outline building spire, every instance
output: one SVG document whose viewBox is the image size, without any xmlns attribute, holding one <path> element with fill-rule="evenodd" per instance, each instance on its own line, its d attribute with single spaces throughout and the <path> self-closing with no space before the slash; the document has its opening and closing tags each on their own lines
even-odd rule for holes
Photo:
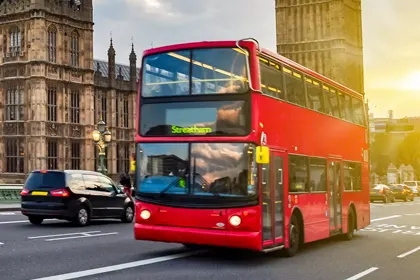
<svg viewBox="0 0 420 280">
<path fill-rule="evenodd" d="M 113 46 L 112 31 L 110 33 L 110 44 L 108 52 L 108 56 L 115 56 L 115 50 Z"/>
<path fill-rule="evenodd" d="M 134 46 L 133 37 L 131 38 L 132 40 L 132 47 L 131 52 L 129 58 L 130 61 L 135 63 L 135 62 L 137 59 L 137 57 L 135 53 Z"/>
</svg>

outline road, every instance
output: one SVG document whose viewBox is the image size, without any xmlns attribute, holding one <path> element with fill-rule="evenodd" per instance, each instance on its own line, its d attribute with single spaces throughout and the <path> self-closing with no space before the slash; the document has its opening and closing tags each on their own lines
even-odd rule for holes
<svg viewBox="0 0 420 280">
<path fill-rule="evenodd" d="M 348 242 L 335 238 L 309 244 L 295 258 L 282 258 L 275 254 L 268 255 L 232 250 L 214 250 L 194 251 L 183 249 L 183 245 L 133 241 L 132 224 L 124 224 L 117 221 L 101 221 L 84 228 L 73 227 L 70 223 L 52 220 L 44 222 L 41 226 L 33 226 L 18 212 L 0 212 L 0 279 L 15 280 L 60 280 L 81 278 L 85 279 L 115 279 L 122 280 L 143 279 L 164 280 L 178 279 L 182 280 L 203 279 L 268 279 L 355 280 L 418 279 L 418 265 L 420 259 L 420 197 L 414 202 L 398 202 L 391 204 L 371 204 L 371 226 L 357 233 L 355 239 Z"/>
</svg>

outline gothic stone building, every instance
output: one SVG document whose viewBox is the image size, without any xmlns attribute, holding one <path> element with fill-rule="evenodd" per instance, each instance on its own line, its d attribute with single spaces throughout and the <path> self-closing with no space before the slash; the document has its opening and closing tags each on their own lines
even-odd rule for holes
<svg viewBox="0 0 420 280">
<path fill-rule="evenodd" d="M 133 50 L 129 57 L 129 66 L 115 65 L 115 51 L 111 42 L 108 54 L 108 62 L 93 60 L 93 11 L 92 0 L 84 0 L 79 7 L 74 5 L 74 0 L 20 0 L 10 1 L 0 0 L 0 167 L 0 183 L 23 183 L 26 175 L 34 169 L 96 169 L 96 158 L 95 147 L 90 135 L 96 124 L 102 116 L 113 136 L 113 140 L 107 149 L 107 166 L 109 173 L 116 174 L 127 171 L 129 167 L 129 156 L 134 150 L 134 132 L 137 76 L 136 57 Z"/>
<path fill-rule="evenodd" d="M 362 25 L 361 14 L 361 0 L 276 0 L 276 18 L 277 52 L 295 61 L 359 92 L 364 94 L 363 61 Z"/>
</svg>

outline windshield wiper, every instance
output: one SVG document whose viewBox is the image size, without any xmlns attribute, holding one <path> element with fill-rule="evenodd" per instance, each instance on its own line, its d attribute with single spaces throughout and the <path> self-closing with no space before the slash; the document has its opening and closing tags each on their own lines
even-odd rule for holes
<svg viewBox="0 0 420 280">
<path fill-rule="evenodd" d="M 179 177 L 175 180 L 172 182 L 161 191 L 159 192 L 159 196 L 161 196 L 165 195 L 166 192 L 170 189 L 176 184 L 182 180 L 180 179 L 184 179 L 181 176 Z"/>
</svg>

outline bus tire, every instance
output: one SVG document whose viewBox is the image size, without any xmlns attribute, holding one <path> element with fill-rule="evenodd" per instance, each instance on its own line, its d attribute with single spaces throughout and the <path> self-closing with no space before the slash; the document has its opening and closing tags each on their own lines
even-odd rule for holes
<svg viewBox="0 0 420 280">
<path fill-rule="evenodd" d="M 352 210 L 351 208 L 348 214 L 347 227 L 347 232 L 348 233 L 344 234 L 345 240 L 351 241 L 354 237 L 354 233 L 356 229 L 355 224 L 355 216 L 353 208 Z"/>
<path fill-rule="evenodd" d="M 284 248 L 284 253 L 286 257 L 291 257 L 295 256 L 298 252 L 301 245 L 301 233 L 300 224 L 298 219 L 296 215 L 292 215 L 289 226 L 289 248 Z"/>
</svg>

